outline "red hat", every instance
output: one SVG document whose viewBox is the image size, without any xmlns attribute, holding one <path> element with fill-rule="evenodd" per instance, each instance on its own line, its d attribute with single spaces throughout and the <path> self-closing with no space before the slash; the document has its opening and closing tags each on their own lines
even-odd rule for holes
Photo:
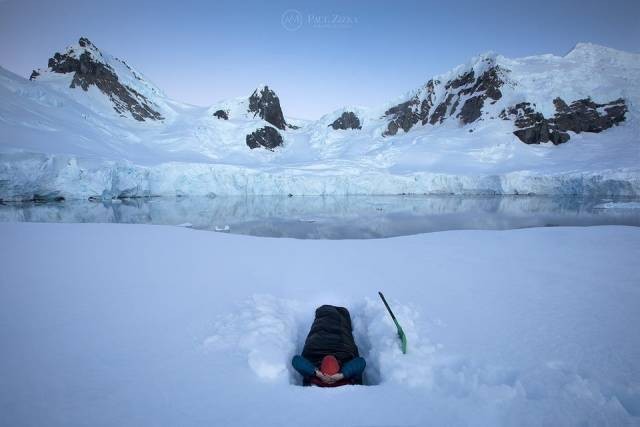
<svg viewBox="0 0 640 427">
<path fill-rule="evenodd" d="M 337 359 L 332 355 L 328 355 L 323 358 L 321 363 L 320 370 L 326 375 L 332 375 L 338 373 L 340 370 L 340 365 Z"/>
</svg>

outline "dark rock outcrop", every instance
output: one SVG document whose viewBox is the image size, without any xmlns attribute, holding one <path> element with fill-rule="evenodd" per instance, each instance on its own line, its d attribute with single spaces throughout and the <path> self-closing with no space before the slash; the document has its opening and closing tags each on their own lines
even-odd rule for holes
<svg viewBox="0 0 640 427">
<path fill-rule="evenodd" d="M 485 102 L 488 98 L 492 104 L 502 97 L 502 93 L 500 89 L 505 82 L 505 75 L 508 71 L 495 64 L 495 60 L 491 58 L 486 58 L 487 68 L 479 77 L 472 69 L 444 83 L 444 94 L 436 97 L 436 88 L 442 84 L 437 80 L 431 80 L 412 98 L 389 109 L 385 113 L 385 117 L 389 118 L 387 129 L 383 134 L 384 136 L 395 135 L 400 128 L 406 132 L 418 123 L 435 125 L 444 121 L 458 112 L 456 116 L 464 124 L 468 124 L 480 119 Z"/>
<path fill-rule="evenodd" d="M 87 39 L 83 37 L 79 41 L 80 46 L 86 49 L 77 58 L 74 54 L 74 50 L 69 50 L 66 54 L 56 53 L 48 62 L 48 66 L 52 72 L 65 74 L 74 73 L 70 88 L 79 86 L 86 92 L 90 86 L 95 86 L 112 101 L 114 110 L 120 114 L 128 111 L 137 121 L 152 120 L 163 120 L 162 115 L 151 106 L 151 102 L 143 95 L 139 93 L 134 89 L 121 83 L 113 69 L 107 64 L 100 61 L 92 55 L 92 51 L 99 54 L 99 50 Z M 37 75 L 32 74 L 32 78 L 37 79 Z"/>
<path fill-rule="evenodd" d="M 88 47 L 92 45 L 92 44 L 87 38 L 83 37 L 82 36 L 79 40 L 79 45 L 82 47 Z"/>
<path fill-rule="evenodd" d="M 29 78 L 30 81 L 32 81 L 36 79 L 41 74 L 38 71 L 34 70 L 33 70 Z"/>
<path fill-rule="evenodd" d="M 248 111 L 254 113 L 254 117 L 258 116 L 279 129 L 284 130 L 286 129 L 287 125 L 283 115 L 278 97 L 273 90 L 270 90 L 268 86 L 264 86 L 260 91 L 256 89 L 250 97 Z"/>
<path fill-rule="evenodd" d="M 385 117 L 390 119 L 387 129 L 383 134 L 383 136 L 395 135 L 399 129 L 403 129 L 404 132 L 408 132 L 414 125 L 421 121 L 424 125 L 428 119 L 430 110 L 433 105 L 432 100 L 435 86 L 439 81 L 430 80 L 420 92 L 407 101 L 390 108 L 385 113 Z M 425 98 L 421 100 L 421 93 L 426 92 Z"/>
<path fill-rule="evenodd" d="M 500 88 L 504 83 L 502 76 L 505 70 L 498 66 L 495 65 L 488 69 L 476 80 L 474 85 L 470 87 L 467 87 L 459 92 L 460 95 L 468 95 L 481 93 L 484 98 L 490 98 L 495 101 L 501 98 L 502 94 Z"/>
<path fill-rule="evenodd" d="M 451 101 L 454 96 L 453 94 L 449 94 L 444 101 L 439 104 L 435 109 L 429 120 L 430 124 L 434 125 L 437 123 L 441 123 L 445 118 L 446 113 Z M 457 107 L 457 102 L 456 105 Z"/>
<path fill-rule="evenodd" d="M 565 132 L 559 130 L 539 112 L 534 109 L 535 105 L 528 102 L 523 102 L 502 111 L 500 117 L 507 120 L 514 119 L 514 125 L 520 129 L 513 132 L 520 140 L 528 144 L 538 144 L 542 142 L 552 142 L 556 145 L 569 141 L 569 135 Z"/>
<path fill-rule="evenodd" d="M 446 89 L 456 89 L 460 87 L 470 85 L 474 80 L 475 74 L 473 70 L 469 70 L 471 71 L 459 76 L 456 78 L 449 81 L 445 86 Z"/>
<path fill-rule="evenodd" d="M 497 66 L 493 66 L 487 70 L 476 80 L 473 86 L 460 90 L 459 95 L 472 95 L 470 98 L 466 99 L 460 112 L 457 116 L 461 120 L 463 124 L 468 124 L 477 120 L 481 117 L 485 99 L 491 99 L 493 104 L 503 96 L 500 88 L 504 83 L 500 75 L 503 71 Z M 457 109 L 453 107 L 451 114 Z"/>
<path fill-rule="evenodd" d="M 270 126 L 266 126 L 257 130 L 246 136 L 246 144 L 252 149 L 263 147 L 272 151 L 277 147 L 283 145 L 283 139 L 278 130 Z"/>
<path fill-rule="evenodd" d="M 228 111 L 222 110 L 218 110 L 212 114 L 219 119 L 227 120 L 229 119 L 228 115 Z"/>
<path fill-rule="evenodd" d="M 362 128 L 360 120 L 356 114 L 350 111 L 348 112 L 343 112 L 342 115 L 329 125 L 331 127 L 335 130 L 360 129 Z"/>
<path fill-rule="evenodd" d="M 458 116 L 462 121 L 465 124 L 471 123 L 480 118 L 482 112 L 482 108 L 484 103 L 485 96 L 481 95 L 479 96 L 475 96 L 467 99 L 464 104 Z"/>
<path fill-rule="evenodd" d="M 502 111 L 499 116 L 504 119 L 514 119 L 514 124 L 518 128 L 514 133 L 521 141 L 527 144 L 537 144 L 551 141 L 555 146 L 566 142 L 570 139 L 569 130 L 576 133 L 587 132 L 598 133 L 615 125 L 625 120 L 625 115 L 627 108 L 623 99 L 618 99 L 605 104 L 596 104 L 589 98 L 577 100 L 568 105 L 560 97 L 553 100 L 556 111 L 554 117 L 545 118 L 542 113 L 535 111 L 535 105 L 525 102 L 517 104 Z"/>
<path fill-rule="evenodd" d="M 625 115 L 627 108 L 623 99 L 619 99 L 603 104 L 598 104 L 594 102 L 589 98 L 577 100 L 573 102 L 568 106 L 560 97 L 553 100 L 556 109 L 556 113 L 553 120 L 557 128 L 566 131 L 572 131 L 576 133 L 587 132 L 593 132 L 598 133 L 615 125 L 625 120 Z"/>
<path fill-rule="evenodd" d="M 416 97 L 395 106 L 389 109 L 385 112 L 385 116 L 391 118 L 386 131 L 384 132 L 383 136 L 391 135 L 395 135 L 399 129 L 403 129 L 406 132 L 410 130 L 420 119 L 420 115 L 416 111 L 420 101 L 418 97 Z"/>
</svg>

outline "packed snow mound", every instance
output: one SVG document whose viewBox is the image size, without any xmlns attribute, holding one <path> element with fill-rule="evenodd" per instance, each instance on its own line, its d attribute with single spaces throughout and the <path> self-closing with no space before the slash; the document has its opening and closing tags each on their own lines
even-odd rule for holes
<svg viewBox="0 0 640 427">
<path fill-rule="evenodd" d="M 582 43 L 564 57 L 548 55 L 511 59 L 489 52 L 429 80 L 425 85 L 380 108 L 345 107 L 314 121 L 286 119 L 277 94 L 264 84 L 246 96 L 199 108 L 171 100 L 137 71 L 84 39 L 52 58 L 48 68 L 34 72 L 32 82 L 0 68 L 0 200 L 32 199 L 43 194 L 57 194 L 66 198 L 223 194 L 292 194 L 296 195 L 433 193 L 474 194 L 559 194 L 637 195 L 640 155 L 640 55 Z"/>
<path fill-rule="evenodd" d="M 207 337 L 204 343 L 205 347 L 213 351 L 226 351 L 238 349 L 246 353 L 248 367 L 253 371 L 258 378 L 275 381 L 285 381 L 290 375 L 290 361 L 296 351 L 299 318 L 302 312 L 299 308 L 300 304 L 295 301 L 281 300 L 269 295 L 254 295 L 233 313 L 219 317 L 214 324 L 214 334 Z"/>
</svg>

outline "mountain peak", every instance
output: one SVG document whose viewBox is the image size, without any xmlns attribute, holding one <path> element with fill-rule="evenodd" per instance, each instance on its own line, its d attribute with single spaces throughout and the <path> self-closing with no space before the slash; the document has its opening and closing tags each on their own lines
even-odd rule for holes
<svg viewBox="0 0 640 427">
<path fill-rule="evenodd" d="M 253 92 L 253 94 L 257 93 L 261 93 L 266 91 L 270 91 L 273 92 L 273 90 L 269 89 L 269 87 L 268 85 L 264 83 L 261 83 L 257 85 Z"/>
<path fill-rule="evenodd" d="M 84 37 L 81 37 L 79 40 L 79 45 L 82 47 L 93 46 L 93 45 L 88 38 Z"/>
<path fill-rule="evenodd" d="M 633 53 L 593 43 L 589 42 L 578 42 L 568 53 L 563 56 L 566 58 L 602 57 L 613 58 L 627 58 L 638 57 L 638 53 Z"/>
<path fill-rule="evenodd" d="M 53 57 L 49 59 L 48 66 L 50 68 L 54 68 L 56 64 L 56 61 L 59 61 L 61 57 L 69 57 L 79 59 L 83 54 L 87 54 L 95 61 L 105 63 L 106 61 L 101 52 L 87 37 L 81 37 L 77 44 L 69 46 L 65 49 L 63 53 L 56 52 Z"/>
<path fill-rule="evenodd" d="M 258 116 L 274 126 L 282 130 L 286 129 L 287 125 L 282 112 L 279 99 L 275 92 L 266 85 L 261 84 L 257 87 L 249 98 L 249 103 L 248 112 L 253 113 L 254 117 Z"/>
<path fill-rule="evenodd" d="M 72 89 L 80 88 L 86 93 L 90 87 L 95 87 L 108 98 L 115 111 L 120 115 L 129 115 L 139 121 L 164 119 L 151 98 L 162 94 L 124 62 L 109 55 L 104 55 L 87 37 L 80 37 L 77 44 L 67 47 L 62 53 L 57 52 L 48 60 L 47 69 L 34 70 L 31 75 L 30 80 L 40 80 L 58 82 L 53 85 L 59 85 L 61 81 Z M 72 78 L 60 80 L 59 75 L 68 75 Z"/>
</svg>

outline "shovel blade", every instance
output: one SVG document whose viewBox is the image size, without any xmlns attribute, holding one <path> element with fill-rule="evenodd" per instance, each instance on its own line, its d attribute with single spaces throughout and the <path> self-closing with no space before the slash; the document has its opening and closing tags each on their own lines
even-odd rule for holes
<svg viewBox="0 0 640 427">
<path fill-rule="evenodd" d="M 405 354 L 407 353 L 407 339 L 405 334 L 401 327 L 398 326 L 398 335 L 400 339 L 401 343 L 401 349 L 404 355 Z"/>
</svg>

